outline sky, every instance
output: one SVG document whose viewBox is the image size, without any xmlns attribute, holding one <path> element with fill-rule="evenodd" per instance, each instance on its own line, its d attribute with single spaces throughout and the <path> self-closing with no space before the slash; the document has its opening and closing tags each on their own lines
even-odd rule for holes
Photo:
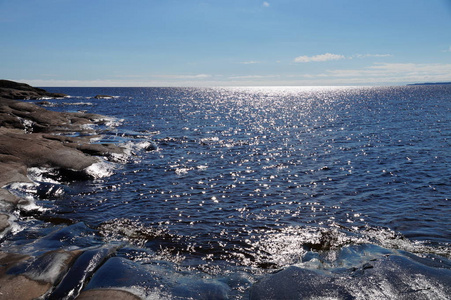
<svg viewBox="0 0 451 300">
<path fill-rule="evenodd" d="M 0 0 L 0 78 L 24 82 L 37 86 L 270 86 L 400 85 L 419 82 L 451 82 L 451 0 L 219 0 Z"/>
</svg>

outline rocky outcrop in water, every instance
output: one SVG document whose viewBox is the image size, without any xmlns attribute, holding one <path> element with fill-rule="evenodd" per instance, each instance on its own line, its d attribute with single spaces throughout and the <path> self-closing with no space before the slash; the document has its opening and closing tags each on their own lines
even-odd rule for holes
<svg viewBox="0 0 451 300">
<path fill-rule="evenodd" d="M 93 97 L 96 99 L 111 99 L 114 97 L 109 95 L 107 95 L 99 94 Z"/>
</svg>

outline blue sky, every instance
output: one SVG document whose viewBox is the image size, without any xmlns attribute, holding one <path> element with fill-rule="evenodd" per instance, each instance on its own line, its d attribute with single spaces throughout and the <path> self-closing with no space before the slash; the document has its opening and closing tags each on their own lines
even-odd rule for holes
<svg viewBox="0 0 451 300">
<path fill-rule="evenodd" d="M 270 0 L 266 1 L 250 0 L 14 0 L 0 0 L 0 78 L 25 82 L 37 86 L 217 86 L 290 85 L 299 86 L 322 85 L 392 85 L 419 82 L 451 81 L 451 0 Z"/>
</svg>

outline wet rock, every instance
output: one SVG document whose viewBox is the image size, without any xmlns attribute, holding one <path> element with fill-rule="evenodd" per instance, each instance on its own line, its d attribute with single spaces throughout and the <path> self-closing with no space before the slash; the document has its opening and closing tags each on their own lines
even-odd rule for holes
<svg viewBox="0 0 451 300">
<path fill-rule="evenodd" d="M 86 297 L 86 292 L 91 290 L 108 289 L 134 290 L 137 297 L 140 298 L 139 294 L 147 290 L 159 289 L 160 285 L 158 280 L 158 276 L 147 271 L 143 268 L 129 260 L 117 257 L 113 257 L 108 260 L 93 276 L 86 288 L 80 295 L 81 298 Z M 136 287 L 140 287 L 142 290 L 136 290 Z"/>
<path fill-rule="evenodd" d="M 6 252 L 0 251 L 0 277 L 3 276 L 10 267 L 26 260 L 30 258 L 29 256 L 20 254 Z"/>
<path fill-rule="evenodd" d="M 341 268 L 333 268 L 328 271 L 317 269 L 310 269 L 293 266 L 272 275 L 268 275 L 251 287 L 250 294 L 250 299 L 300 299 L 321 298 L 346 299 L 446 299 L 451 293 L 451 269 L 437 268 L 426 265 L 402 255 L 393 254 L 379 257 L 345 271 Z"/>
<path fill-rule="evenodd" d="M 153 151 L 158 150 L 158 145 L 153 141 L 151 141 L 147 143 L 144 148 L 145 151 Z"/>
<path fill-rule="evenodd" d="M 42 297 L 50 291 L 54 284 L 58 282 L 66 272 L 74 259 L 81 253 L 78 251 L 66 251 L 60 250 L 48 252 L 35 259 L 28 257 L 15 254 L 6 254 L 1 260 L 7 262 L 6 266 L 2 266 L 2 271 L 0 274 L 0 294 L 3 299 L 34 299 Z"/>
<path fill-rule="evenodd" d="M 153 297 L 156 299 L 164 298 L 175 299 L 227 299 L 230 288 L 225 284 L 218 281 L 202 279 L 192 276 L 185 276 L 168 267 L 164 267 L 157 263 L 154 265 L 149 264 L 145 265 L 138 264 L 126 259 L 118 257 L 113 257 L 108 260 L 94 275 L 84 291 L 80 294 L 80 298 L 87 297 L 87 292 L 106 290 L 126 290 L 140 298 Z"/>
<path fill-rule="evenodd" d="M 106 95 L 98 94 L 100 95 L 97 95 L 93 98 L 98 99 L 112 99 L 113 97 L 114 96 Z"/>
<path fill-rule="evenodd" d="M 53 227 L 54 230 L 45 236 L 35 240 L 30 241 L 30 243 L 21 247 L 29 253 L 39 253 L 43 251 L 43 249 L 56 251 L 70 244 L 91 246 L 92 240 L 91 234 L 92 235 L 95 233 L 93 229 L 88 228 L 83 222 L 79 222 L 74 224 L 67 226 L 62 225 Z M 41 219 L 39 215 L 35 217 Z"/>
<path fill-rule="evenodd" d="M 112 144 L 83 144 L 81 145 L 77 145 L 75 146 L 76 148 L 84 153 L 91 155 L 98 156 L 108 156 L 112 154 L 122 154 L 124 150 L 120 147 Z"/>
<path fill-rule="evenodd" d="M 8 223 L 9 217 L 9 216 L 5 214 L 0 214 L 0 237 L 4 235 L 4 231 L 8 229 L 10 226 L 9 221 Z"/>
<path fill-rule="evenodd" d="M 351 294 L 347 292 L 345 288 L 339 285 L 334 283 L 334 279 L 332 275 L 315 270 L 310 270 L 292 266 L 286 269 L 263 279 L 252 287 L 250 293 L 250 299 L 256 300 L 259 299 L 310 299 L 320 298 L 335 299 L 354 299 Z"/>
<path fill-rule="evenodd" d="M 79 300 L 140 300 L 141 298 L 129 292 L 121 290 L 109 289 L 99 289 L 97 290 L 91 290 L 83 292 L 80 296 L 75 299 Z"/>
<path fill-rule="evenodd" d="M 49 300 L 56 299 L 74 299 L 80 292 L 87 279 L 91 277 L 96 269 L 110 256 L 114 253 L 117 247 L 104 247 L 99 249 L 87 250 L 81 255 L 77 259 L 67 274 L 58 286 L 47 299 Z M 94 293 L 87 293 L 91 297 L 99 297 L 99 295 L 95 296 Z M 109 295 L 111 298 L 113 295 Z"/>
<path fill-rule="evenodd" d="M 8 270 L 7 274 L 12 275 L 23 275 L 31 279 L 36 281 L 49 283 L 52 285 L 58 282 L 67 271 L 74 260 L 82 252 L 78 251 L 72 251 L 56 250 L 47 252 L 38 257 L 29 264 L 18 265 Z"/>
</svg>

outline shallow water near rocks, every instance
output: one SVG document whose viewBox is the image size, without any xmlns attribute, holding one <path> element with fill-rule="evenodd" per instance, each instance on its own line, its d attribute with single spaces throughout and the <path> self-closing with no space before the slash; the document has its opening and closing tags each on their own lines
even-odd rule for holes
<svg viewBox="0 0 451 300">
<path fill-rule="evenodd" d="M 367 247 L 358 254 L 344 255 L 344 249 L 358 249 L 358 245 L 376 245 L 386 249 L 407 251 L 423 257 L 433 257 L 443 268 L 449 268 L 451 233 L 450 205 L 451 185 L 451 86 L 409 86 L 397 87 L 147 88 L 45 88 L 50 92 L 63 92 L 72 96 L 63 100 L 50 100 L 49 109 L 60 111 L 86 111 L 114 117 L 115 122 L 97 130 L 104 135 L 94 142 L 124 144 L 129 151 L 127 162 L 99 164 L 98 179 L 76 182 L 55 182 L 33 169 L 34 177 L 48 184 L 61 184 L 49 190 L 61 192 L 34 196 L 37 212 L 17 213 L 22 230 L 4 238 L 2 245 L 21 252 L 37 253 L 60 248 L 73 249 L 113 243 L 118 244 L 118 255 L 136 262 L 165 261 L 178 271 L 199 274 L 227 282 L 233 289 L 234 297 L 240 298 L 260 276 L 291 265 L 330 269 L 358 264 L 362 257 L 381 256 L 379 248 Z M 95 94 L 113 95 L 113 99 L 92 99 Z"/>
</svg>

